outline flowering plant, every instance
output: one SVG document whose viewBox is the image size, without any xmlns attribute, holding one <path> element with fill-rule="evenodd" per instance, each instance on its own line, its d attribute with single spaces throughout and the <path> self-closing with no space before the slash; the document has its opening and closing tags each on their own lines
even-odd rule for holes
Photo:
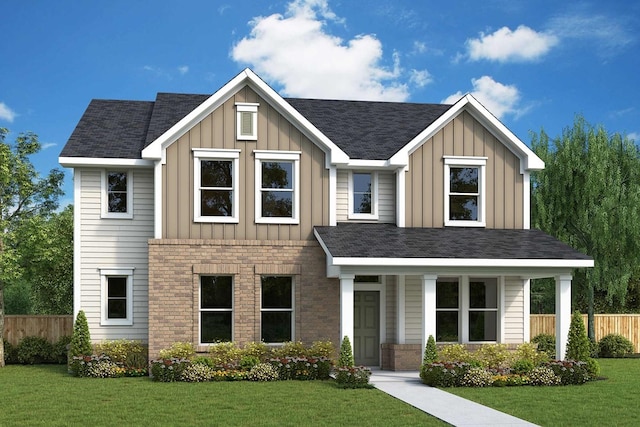
<svg viewBox="0 0 640 427">
<path fill-rule="evenodd" d="M 371 375 L 371 371 L 369 368 L 362 366 L 342 366 L 344 367 L 337 367 L 335 379 L 338 386 L 345 388 L 368 388 L 372 387 L 369 383 L 369 379 Z"/>
</svg>

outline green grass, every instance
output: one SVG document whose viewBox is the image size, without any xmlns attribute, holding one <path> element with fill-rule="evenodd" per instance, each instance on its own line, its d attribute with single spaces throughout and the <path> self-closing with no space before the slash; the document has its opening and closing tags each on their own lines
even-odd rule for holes
<svg viewBox="0 0 640 427">
<path fill-rule="evenodd" d="M 583 385 L 556 387 L 542 387 L 464 388 L 447 388 L 446 391 L 507 413 L 542 426 L 636 426 L 640 424 L 640 359 L 598 359 L 601 366 L 601 375 L 608 379 L 590 382 Z"/>
<path fill-rule="evenodd" d="M 149 426 L 184 425 L 231 426 L 245 425 L 260 426 L 294 426 L 307 425 L 320 426 L 355 425 L 378 426 L 439 426 L 443 423 L 419 410 L 374 389 L 337 389 L 330 381 L 292 381 L 263 383 L 241 382 L 185 383 L 156 383 L 144 378 L 95 379 L 70 377 L 66 372 L 66 366 L 46 365 L 26 366 L 11 365 L 0 369 L 0 426 L 122 425 Z"/>
</svg>

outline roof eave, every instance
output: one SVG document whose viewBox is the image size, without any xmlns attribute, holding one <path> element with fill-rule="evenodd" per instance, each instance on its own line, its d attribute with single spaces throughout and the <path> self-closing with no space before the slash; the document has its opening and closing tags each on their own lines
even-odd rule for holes
<svg viewBox="0 0 640 427">
<path fill-rule="evenodd" d="M 146 159 L 115 158 L 103 158 L 81 157 L 64 157 L 62 156 L 58 158 L 58 162 L 64 167 L 68 168 L 87 167 L 150 167 L 154 167 L 154 161 Z"/>
</svg>

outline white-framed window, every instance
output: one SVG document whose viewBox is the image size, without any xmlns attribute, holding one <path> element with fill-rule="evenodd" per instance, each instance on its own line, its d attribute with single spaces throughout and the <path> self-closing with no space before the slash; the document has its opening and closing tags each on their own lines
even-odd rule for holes
<svg viewBox="0 0 640 427">
<path fill-rule="evenodd" d="M 199 336 L 200 344 L 210 344 L 218 342 L 228 342 L 233 341 L 233 276 L 225 275 L 216 276 L 204 275 L 200 277 L 200 288 L 199 309 L 200 317 L 199 328 L 200 332 Z"/>
<path fill-rule="evenodd" d="M 208 222 L 239 223 L 239 160 L 240 150 L 206 149 L 193 149 L 194 161 L 194 222 Z"/>
<path fill-rule="evenodd" d="M 133 218 L 133 172 L 126 170 L 103 170 L 101 176 L 101 218 L 125 219 L 129 219 Z"/>
<path fill-rule="evenodd" d="M 464 277 L 460 278 L 438 278 L 436 284 L 436 342 L 458 342 L 462 343 L 473 342 L 496 342 L 498 338 L 499 318 L 499 293 L 498 280 L 494 278 L 475 278 Z"/>
<path fill-rule="evenodd" d="M 378 181 L 378 174 L 375 172 L 369 172 L 351 171 L 349 174 L 349 219 L 368 219 L 373 220 L 378 219 L 378 212 L 377 205 L 378 199 L 377 195 Z"/>
<path fill-rule="evenodd" d="M 486 157 L 466 157 L 444 156 L 444 169 L 445 197 L 444 210 L 445 226 L 485 227 L 486 223 L 486 190 L 485 181 Z"/>
<path fill-rule="evenodd" d="M 110 326 L 128 326 L 133 325 L 133 267 L 112 267 L 108 268 L 100 268 L 101 284 L 101 325 Z"/>
<path fill-rule="evenodd" d="M 300 174 L 299 167 L 301 152 L 283 151 L 254 151 L 256 165 L 255 176 L 256 182 L 255 223 L 294 224 L 299 224 L 299 200 L 300 196 L 299 191 Z"/>
<path fill-rule="evenodd" d="M 237 124 L 237 134 L 236 136 L 237 140 L 257 140 L 257 113 L 259 104 L 255 103 L 236 103 L 236 108 L 237 116 L 236 120 Z"/>
<path fill-rule="evenodd" d="M 261 340 L 267 343 L 279 343 L 293 341 L 295 336 L 294 331 L 294 280 L 292 276 L 261 276 Z"/>
</svg>

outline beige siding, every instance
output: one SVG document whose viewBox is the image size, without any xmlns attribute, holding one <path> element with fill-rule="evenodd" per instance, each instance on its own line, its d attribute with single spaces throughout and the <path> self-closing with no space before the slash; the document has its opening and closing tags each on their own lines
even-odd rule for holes
<svg viewBox="0 0 640 427">
<path fill-rule="evenodd" d="M 406 276 L 405 283 L 405 344 L 422 344 L 422 338 L 421 334 L 422 326 L 422 284 L 420 276 Z"/>
<path fill-rule="evenodd" d="M 524 223 L 523 218 L 523 177 L 520 173 L 519 159 L 467 112 L 463 112 L 429 140 L 410 155 L 409 168 L 406 177 L 406 227 L 444 227 L 444 167 L 443 156 L 478 156 L 487 157 L 486 172 L 486 228 L 522 228 Z"/>
<path fill-rule="evenodd" d="M 376 222 L 385 223 L 396 223 L 396 201 L 396 180 L 394 172 L 380 171 L 378 174 L 378 219 Z M 336 217 L 338 222 L 344 222 L 349 221 L 349 209 L 348 205 L 349 201 L 349 188 L 348 184 L 349 178 L 349 170 L 342 169 L 337 171 Z"/>
<path fill-rule="evenodd" d="M 519 278 L 506 277 L 505 281 L 504 292 L 504 326 L 503 337 L 504 343 L 522 343 L 524 339 L 524 291 L 523 280 Z"/>
<path fill-rule="evenodd" d="M 75 201 L 80 210 L 80 255 L 81 268 L 80 275 L 81 291 L 79 308 L 85 311 L 93 341 L 124 338 L 148 341 L 148 239 L 153 238 L 153 171 L 137 169 L 133 171 L 134 195 L 134 219 L 101 219 L 101 169 L 76 169 L 74 179 L 80 180 L 81 193 L 80 200 Z M 134 267 L 133 286 L 133 326 L 100 326 L 101 280 L 99 269 L 106 267 Z"/>
<path fill-rule="evenodd" d="M 246 86 L 200 122 L 167 149 L 166 163 L 163 167 L 163 238 L 172 238 L 260 240 L 303 240 L 312 238 L 312 226 L 329 224 L 329 173 L 325 166 L 325 154 L 263 99 Z M 194 223 L 193 202 L 194 193 L 192 148 L 241 149 L 239 162 L 240 172 L 238 187 L 240 200 L 238 224 Z M 300 221 L 298 225 L 255 224 L 255 167 L 254 150 L 301 151 L 300 164 Z M 235 102 L 256 102 L 260 104 L 258 108 L 258 141 L 237 141 L 235 136 L 236 122 Z"/>
</svg>

